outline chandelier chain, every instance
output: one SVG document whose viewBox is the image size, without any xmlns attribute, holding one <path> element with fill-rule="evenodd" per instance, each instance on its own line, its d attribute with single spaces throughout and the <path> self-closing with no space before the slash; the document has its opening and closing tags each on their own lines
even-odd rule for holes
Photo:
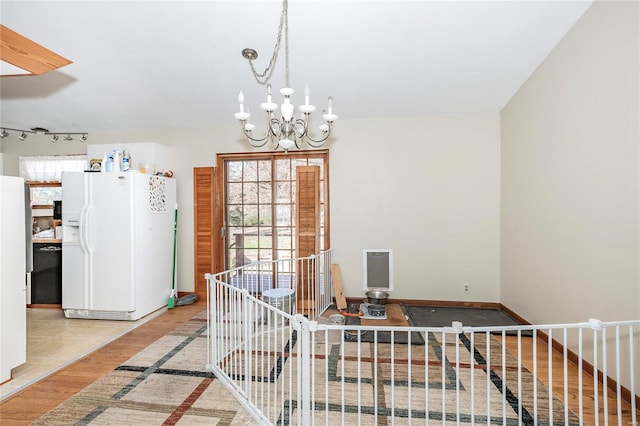
<svg viewBox="0 0 640 426">
<path fill-rule="evenodd" d="M 285 87 L 289 87 L 289 54 L 288 31 L 288 1 L 284 0 L 283 3 L 284 26 L 285 32 Z"/>
<path fill-rule="evenodd" d="M 264 85 L 270 80 L 274 70 L 281 43 L 283 28 L 285 35 L 285 84 L 288 88 L 289 82 L 289 65 L 288 26 L 288 1 L 284 0 L 278 29 L 278 33 L 272 56 L 265 70 L 261 73 L 257 72 L 254 65 L 253 60 L 249 60 L 250 66 L 253 74 L 256 80 L 259 84 Z"/>
</svg>

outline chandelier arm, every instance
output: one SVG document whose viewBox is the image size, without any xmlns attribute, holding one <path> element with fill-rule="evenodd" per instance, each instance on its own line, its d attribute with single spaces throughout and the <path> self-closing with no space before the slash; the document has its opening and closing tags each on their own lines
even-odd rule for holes
<svg viewBox="0 0 640 426">
<path fill-rule="evenodd" d="M 246 122 L 244 120 L 240 122 L 242 131 L 248 142 L 254 147 L 258 148 L 264 146 L 268 140 L 272 139 L 271 129 L 269 128 L 266 130 L 264 136 L 258 137 L 253 137 L 250 131 L 247 131 L 245 127 Z"/>
<path fill-rule="evenodd" d="M 269 121 L 269 132 L 272 138 L 277 138 L 281 137 L 282 131 L 282 126 L 280 121 L 278 118 L 271 116 Z"/>
<path fill-rule="evenodd" d="M 307 141 L 312 147 L 317 148 L 323 145 L 324 143 L 329 137 L 331 133 L 331 123 L 326 123 L 328 124 L 328 128 L 327 132 L 322 132 L 325 133 L 323 137 L 317 140 L 311 137 L 309 132 L 307 130 L 306 137 Z"/>
<path fill-rule="evenodd" d="M 328 133 L 325 137 L 318 141 L 316 141 L 312 139 L 307 136 L 306 140 L 308 145 L 312 147 L 313 148 L 318 148 L 322 147 L 325 143 L 329 136 L 329 134 Z"/>
<path fill-rule="evenodd" d="M 302 142 L 302 141 L 306 140 L 309 145 L 314 148 L 318 148 L 321 147 L 330 135 L 330 130 L 321 138 L 317 140 L 310 136 L 309 129 L 308 114 L 304 114 L 303 118 L 296 119 L 293 126 L 293 131 L 295 135 L 296 145 L 299 149 L 298 145 L 298 141 Z"/>
<path fill-rule="evenodd" d="M 263 147 L 270 140 L 269 136 L 271 136 L 267 133 L 263 138 L 260 139 L 254 138 L 245 130 L 243 130 L 244 135 L 251 146 L 258 148 Z"/>
<path fill-rule="evenodd" d="M 295 120 L 293 127 L 296 138 L 301 139 L 302 139 L 306 136 L 308 129 L 308 121 L 304 118 L 300 118 Z M 307 116 L 305 113 L 305 117 Z"/>
</svg>

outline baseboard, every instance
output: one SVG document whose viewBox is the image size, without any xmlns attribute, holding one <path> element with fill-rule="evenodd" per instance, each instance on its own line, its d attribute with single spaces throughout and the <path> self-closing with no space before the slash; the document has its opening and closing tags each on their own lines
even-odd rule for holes
<svg viewBox="0 0 640 426">
<path fill-rule="evenodd" d="M 532 325 L 532 324 L 512 310 L 506 306 L 501 303 L 497 304 L 499 305 L 498 309 L 506 313 L 514 319 L 514 320 L 523 325 Z"/>
<path fill-rule="evenodd" d="M 59 304 L 41 304 L 37 303 L 35 304 L 27 304 L 26 307 L 29 308 L 38 308 L 57 309 L 61 309 L 63 305 Z"/>
</svg>

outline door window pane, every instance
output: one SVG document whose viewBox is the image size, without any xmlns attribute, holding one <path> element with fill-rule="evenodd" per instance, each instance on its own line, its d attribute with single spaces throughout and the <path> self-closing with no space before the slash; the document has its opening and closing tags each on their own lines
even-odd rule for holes
<svg viewBox="0 0 640 426">
<path fill-rule="evenodd" d="M 294 199 L 296 198 L 292 198 L 291 188 L 292 182 L 287 181 L 285 182 L 276 182 L 276 198 L 275 203 L 280 204 L 291 204 Z"/>
<path fill-rule="evenodd" d="M 243 203 L 246 204 L 257 204 L 258 200 L 258 184 L 254 182 L 245 182 L 242 187 Z"/>
<path fill-rule="evenodd" d="M 227 187 L 228 191 L 228 197 L 227 202 L 230 204 L 242 204 L 242 183 L 228 183 Z"/>
<path fill-rule="evenodd" d="M 242 182 L 242 168 L 243 162 L 239 161 L 228 161 L 227 164 L 227 182 Z"/>
<path fill-rule="evenodd" d="M 258 162 L 258 180 L 261 182 L 270 182 L 272 179 L 272 164 L 270 160 L 262 160 Z"/>
<path fill-rule="evenodd" d="M 259 224 L 258 211 L 258 205 L 249 205 L 245 204 L 243 214 L 243 225 L 246 227 L 255 226 Z M 247 232 L 249 231 L 245 231 L 245 233 Z"/>
<path fill-rule="evenodd" d="M 286 159 L 279 159 L 275 161 L 276 165 L 276 175 L 275 180 L 291 180 L 290 160 Z"/>
<path fill-rule="evenodd" d="M 247 182 L 250 181 L 254 182 L 258 180 L 258 174 L 257 161 L 245 161 L 243 167 L 243 181 Z"/>
<path fill-rule="evenodd" d="M 260 205 L 259 208 L 259 224 L 265 226 L 263 225 L 268 225 L 268 226 L 272 225 L 272 207 L 269 205 Z"/>
</svg>

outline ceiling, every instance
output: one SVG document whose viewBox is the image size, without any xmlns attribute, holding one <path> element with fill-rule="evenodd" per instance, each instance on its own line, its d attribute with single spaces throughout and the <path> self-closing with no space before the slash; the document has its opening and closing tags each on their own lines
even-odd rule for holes
<svg viewBox="0 0 640 426">
<path fill-rule="evenodd" d="M 265 101 L 267 90 L 253 79 L 248 61 L 241 56 L 241 49 L 251 47 L 259 52 L 255 68 L 263 72 L 274 48 L 282 2 L 266 1 L 10 1 L 0 0 L 0 15 L 2 24 L 74 62 L 72 64 L 39 76 L 0 78 L 0 126 L 15 128 L 43 127 L 52 131 L 91 132 L 156 128 L 200 128 L 235 124 L 238 92 L 243 89 L 246 107 L 257 117 L 260 103 Z M 591 1 L 315 1 L 289 0 L 290 80 L 296 105 L 302 103 L 304 85 L 310 86 L 312 104 L 324 109 L 329 95 L 333 95 L 333 112 L 343 119 L 500 111 L 530 75 L 590 5 Z M 284 47 L 271 80 L 275 92 L 284 84 Z"/>
</svg>

